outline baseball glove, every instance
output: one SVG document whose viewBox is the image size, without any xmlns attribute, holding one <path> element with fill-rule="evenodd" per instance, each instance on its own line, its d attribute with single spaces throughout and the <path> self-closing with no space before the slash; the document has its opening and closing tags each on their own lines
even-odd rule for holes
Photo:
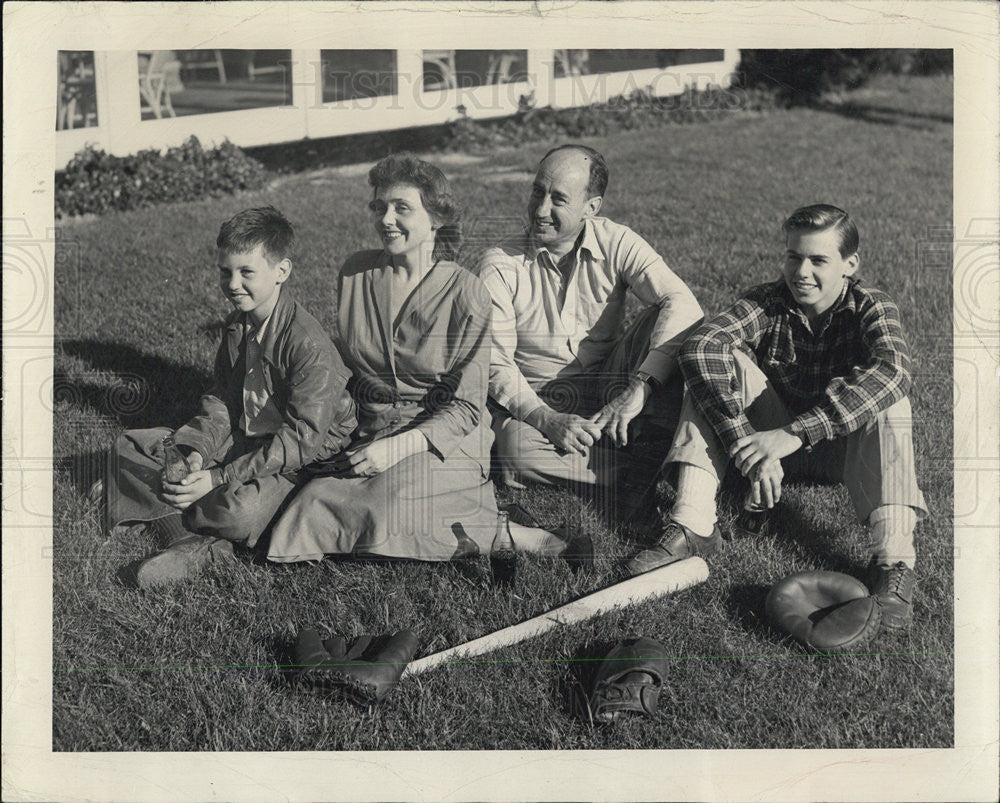
<svg viewBox="0 0 1000 803">
<path fill-rule="evenodd" d="M 667 652 L 662 644 L 644 637 L 630 637 L 614 646 L 597 667 L 587 690 L 581 686 L 576 695 L 575 705 L 577 716 L 592 723 L 607 723 L 635 714 L 654 716 L 667 668 Z"/>
<path fill-rule="evenodd" d="M 397 684 L 405 668 L 417 650 L 418 644 L 415 634 L 406 629 L 389 636 L 360 636 L 348 650 L 346 639 L 337 635 L 323 642 L 314 628 L 303 628 L 298 634 L 294 651 L 294 659 L 298 680 L 319 689 L 333 691 L 358 704 L 369 705 L 381 702 Z"/>
<path fill-rule="evenodd" d="M 810 571 L 790 575 L 775 585 L 768 594 L 765 605 L 768 617 L 775 626 L 805 645 L 823 653 L 837 653 L 861 644 L 876 633 L 880 622 L 880 609 L 877 601 L 862 582 L 846 574 L 827 571 Z"/>
</svg>

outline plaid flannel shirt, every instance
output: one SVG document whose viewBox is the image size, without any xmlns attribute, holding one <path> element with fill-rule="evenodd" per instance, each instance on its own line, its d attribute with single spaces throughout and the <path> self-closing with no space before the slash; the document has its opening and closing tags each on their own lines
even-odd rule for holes
<svg viewBox="0 0 1000 803">
<path fill-rule="evenodd" d="M 898 309 L 892 299 L 880 290 L 861 287 L 856 279 L 848 279 L 839 299 L 819 322 L 815 332 L 782 280 L 754 287 L 725 311 L 698 329 L 683 346 L 678 358 L 688 389 L 695 403 L 727 449 L 740 438 L 755 432 L 745 413 L 735 380 L 734 349 L 741 349 L 753 357 L 797 422 L 809 447 L 822 440 L 847 435 L 871 421 L 875 415 L 906 396 L 911 386 L 909 350 L 902 334 Z"/>
</svg>

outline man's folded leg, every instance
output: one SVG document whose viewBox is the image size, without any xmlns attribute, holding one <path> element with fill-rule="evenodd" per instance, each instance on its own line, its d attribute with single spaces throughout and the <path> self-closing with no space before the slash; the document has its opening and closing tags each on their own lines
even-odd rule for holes
<svg viewBox="0 0 1000 803">
<path fill-rule="evenodd" d="M 497 460 L 504 483 L 515 488 L 522 488 L 531 483 L 554 485 L 576 484 L 592 485 L 598 482 L 598 472 L 601 467 L 594 456 L 584 457 L 574 452 L 564 452 L 551 443 L 545 435 L 534 427 L 506 415 L 495 415 L 493 426 L 496 439 Z"/>
</svg>

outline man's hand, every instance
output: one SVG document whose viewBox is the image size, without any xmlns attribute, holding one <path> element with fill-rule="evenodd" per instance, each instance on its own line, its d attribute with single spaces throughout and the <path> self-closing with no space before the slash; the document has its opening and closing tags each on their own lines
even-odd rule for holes
<svg viewBox="0 0 1000 803">
<path fill-rule="evenodd" d="M 781 459 L 793 453 L 803 446 L 803 439 L 790 431 L 790 425 L 777 429 L 757 432 L 739 439 L 730 447 L 729 454 L 744 477 L 750 477 L 756 466 L 764 461 L 772 461 Z"/>
<path fill-rule="evenodd" d="M 199 468 L 177 483 L 162 482 L 161 499 L 179 510 L 185 509 L 211 491 L 214 486 L 210 471 Z M 201 466 L 201 460 L 199 455 L 198 465 Z M 191 456 L 199 453 L 195 452 Z"/>
<path fill-rule="evenodd" d="M 753 503 L 757 506 L 769 509 L 780 501 L 783 476 L 783 471 L 780 460 L 766 460 L 758 463 L 751 476 L 751 495 Z"/>
<path fill-rule="evenodd" d="M 357 476 L 366 477 L 375 476 L 384 472 L 406 458 L 427 449 L 428 443 L 424 434 L 416 430 L 409 430 L 403 433 L 374 441 L 358 449 L 341 453 L 335 461 L 339 467 Z"/>
<path fill-rule="evenodd" d="M 567 452 L 574 452 L 586 458 L 592 445 L 600 438 L 602 430 L 599 425 L 588 419 L 572 414 L 559 413 L 547 407 L 540 407 L 533 411 L 524 420 L 539 430 L 558 448 Z"/>
<path fill-rule="evenodd" d="M 589 419 L 607 433 L 613 444 L 621 446 L 627 445 L 628 439 L 628 427 L 631 421 L 641 412 L 652 390 L 648 383 L 634 377 L 623 392 L 612 400 Z"/>
</svg>

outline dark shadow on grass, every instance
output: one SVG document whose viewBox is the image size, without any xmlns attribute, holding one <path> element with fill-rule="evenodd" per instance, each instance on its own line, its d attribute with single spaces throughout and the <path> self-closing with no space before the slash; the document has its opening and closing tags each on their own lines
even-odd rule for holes
<svg viewBox="0 0 1000 803">
<path fill-rule="evenodd" d="M 587 707 L 584 702 L 588 690 L 592 688 L 595 675 L 602 660 L 615 645 L 611 641 L 594 641 L 581 646 L 574 651 L 569 661 L 562 665 L 554 683 L 554 696 L 560 706 L 572 716 L 585 724 L 592 724 L 587 714 Z"/>
<path fill-rule="evenodd" d="M 276 673 L 267 673 L 266 682 L 275 691 L 283 694 L 289 691 L 306 691 L 306 687 L 301 681 L 299 668 L 295 666 L 294 649 L 294 642 L 285 636 L 276 634 L 260 639 L 267 654 L 274 657 Z"/>
<path fill-rule="evenodd" d="M 745 631 L 779 643 L 785 635 L 774 628 L 767 618 L 765 611 L 765 602 L 770 589 L 767 585 L 753 583 L 733 585 L 729 588 L 725 604 L 725 608 L 730 617 L 741 625 Z"/>
<path fill-rule="evenodd" d="M 57 459 L 54 464 L 56 470 L 68 476 L 73 487 L 82 496 L 88 497 L 96 480 L 103 477 L 107 458 L 107 451 L 87 451 Z"/>
<path fill-rule="evenodd" d="M 115 575 L 118 582 L 127 588 L 134 591 L 139 589 L 138 578 L 138 569 L 148 556 L 145 556 L 136 560 L 127 563 L 121 566 L 116 570 Z"/>
<path fill-rule="evenodd" d="M 362 162 L 373 162 L 391 153 L 403 150 L 421 151 L 442 150 L 452 138 L 448 125 L 433 125 L 407 128 L 395 131 L 385 131 L 336 136 L 318 139 L 308 139 L 296 142 L 245 148 L 244 153 L 262 163 L 269 170 L 279 174 L 289 174 L 326 167 L 340 166 Z"/>
<path fill-rule="evenodd" d="M 836 114 L 855 120 L 893 126 L 901 126 L 917 130 L 932 130 L 935 123 L 953 123 L 953 115 L 928 112 L 919 112 L 870 104 L 861 104 L 853 102 L 837 103 L 824 102 L 811 105 L 817 110 Z"/>
<path fill-rule="evenodd" d="M 821 569 L 845 573 L 863 579 L 866 567 L 840 553 L 831 551 L 830 546 L 837 540 L 837 531 L 825 526 L 816 527 L 814 523 L 807 520 L 797 508 L 783 502 L 780 507 L 780 516 L 768 525 L 777 539 L 805 551 L 813 561 L 817 563 Z"/>
<path fill-rule="evenodd" d="M 127 428 L 142 428 L 180 425 L 195 412 L 198 398 L 211 386 L 212 378 L 206 367 L 185 365 L 143 352 L 125 343 L 84 339 L 60 341 L 59 350 L 85 362 L 96 372 L 110 372 L 119 379 L 110 386 L 85 379 L 68 380 L 67 392 L 71 391 L 76 402 L 84 402 L 116 418 Z"/>
</svg>

